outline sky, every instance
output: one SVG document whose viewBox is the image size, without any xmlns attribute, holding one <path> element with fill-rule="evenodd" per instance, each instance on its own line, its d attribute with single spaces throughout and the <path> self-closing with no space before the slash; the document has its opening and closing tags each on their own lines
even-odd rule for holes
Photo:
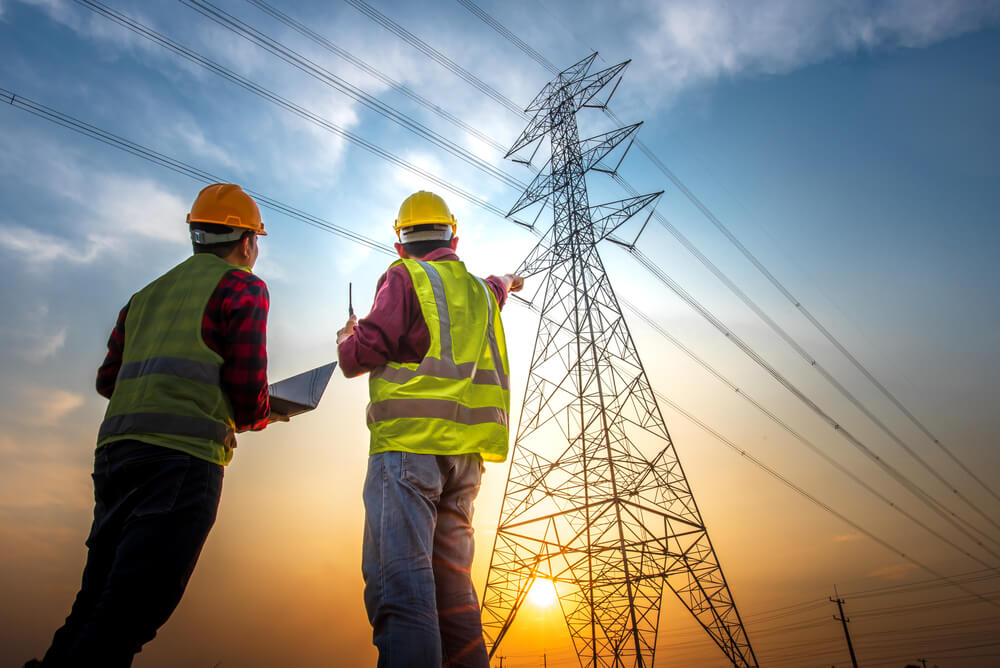
<svg viewBox="0 0 1000 668">
<path fill-rule="evenodd" d="M 1000 2 L 917 0 L 597 2 L 483 2 L 477 5 L 560 69 L 598 50 L 597 68 L 632 59 L 609 106 L 624 123 L 644 121 L 638 138 L 793 297 L 790 301 L 754 267 L 671 178 L 633 146 L 619 173 L 640 192 L 665 191 L 656 210 L 816 360 L 806 362 L 655 219 L 636 246 L 731 332 L 728 338 L 627 254 L 612 245 L 600 247 L 616 293 L 645 317 L 625 313 L 759 663 L 763 666 L 851 665 L 833 597 L 842 597 L 860 664 L 993 667 L 1000 656 L 1000 451 L 996 393 L 1000 231 L 996 214 L 1000 177 Z M 480 276 L 514 271 L 536 240 L 520 227 L 436 184 L 428 173 L 505 212 L 520 192 L 180 3 L 108 0 L 111 7 L 303 110 L 297 115 L 72 1 L 0 1 L 0 196 L 0 370 L 0 664 L 15 665 L 43 652 L 78 589 L 93 502 L 90 474 L 96 430 L 106 405 L 92 385 L 117 313 L 135 291 L 189 255 L 184 215 L 204 182 L 179 174 L 25 112 L 23 100 L 45 106 L 386 245 L 399 202 L 421 187 L 442 193 L 459 220 L 460 256 Z M 336 376 L 315 412 L 242 438 L 226 478 L 219 516 L 181 605 L 134 663 L 141 668 L 176 666 L 372 665 L 376 659 L 361 598 L 362 486 L 366 461 L 365 382 Z M 532 175 L 492 145 L 512 145 L 525 121 L 347 3 L 274 1 L 270 3 L 355 58 L 464 123 L 452 123 L 243 0 L 218 0 L 217 6 L 522 183 Z M 364 312 L 391 257 L 264 207 L 267 231 L 255 271 L 270 286 L 269 375 L 274 380 L 332 361 L 352 282 L 355 309 Z M 552 75 L 458 2 L 370 4 L 522 108 Z M 499 651 L 505 666 L 577 665 L 557 607 L 529 601 Z M 726 666 L 725 658 L 672 596 L 663 598 L 656 666 Z M 481 593 L 508 470 L 489 465 L 476 508 L 475 584 Z M 512 362 L 516 422 L 537 324 L 531 310 L 511 304 L 503 313 Z M 804 318 L 796 302 L 824 326 L 942 445 L 937 445 Z M 737 337 L 839 426 L 831 426 L 732 342 Z M 933 500 L 926 505 L 850 444 L 845 431 Z M 591 203 L 627 196 L 605 175 L 588 176 Z M 586 109 L 578 117 L 584 137 L 614 128 L 606 114 Z M 834 377 L 878 424 L 834 388 L 819 371 Z M 381 150 L 416 167 L 411 172 L 376 154 Z M 350 132 L 375 152 L 329 128 Z"/>
</svg>

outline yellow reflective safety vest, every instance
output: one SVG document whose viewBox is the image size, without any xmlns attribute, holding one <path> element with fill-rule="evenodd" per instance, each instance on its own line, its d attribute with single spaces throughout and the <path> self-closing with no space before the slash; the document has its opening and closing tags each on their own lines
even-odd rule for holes
<svg viewBox="0 0 1000 668">
<path fill-rule="evenodd" d="M 470 275 L 461 261 L 422 261 L 405 259 L 391 265 L 403 264 L 410 274 L 430 336 L 428 352 L 420 363 L 389 363 L 372 371 L 369 378 L 370 400 L 367 411 L 367 424 L 371 432 L 370 454 L 387 451 L 450 455 L 478 453 L 487 461 L 502 462 L 507 457 L 510 402 L 509 369 L 505 339 L 498 303 L 491 289 L 481 279 Z"/>
<path fill-rule="evenodd" d="M 224 359 L 206 345 L 202 335 L 202 320 L 207 303 L 223 277 L 236 267 L 210 253 L 194 255 L 147 286 L 132 298 L 125 321 L 125 343 L 121 368 L 98 435 L 97 448 L 119 440 L 132 439 L 181 451 L 223 466 L 231 461 L 236 441 L 232 406 L 221 386 L 221 369 Z"/>
</svg>

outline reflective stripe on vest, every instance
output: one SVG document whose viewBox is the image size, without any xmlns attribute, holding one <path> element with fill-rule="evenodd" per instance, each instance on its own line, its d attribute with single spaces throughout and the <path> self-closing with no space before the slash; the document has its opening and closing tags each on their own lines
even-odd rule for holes
<svg viewBox="0 0 1000 668">
<path fill-rule="evenodd" d="M 224 465 L 231 460 L 236 441 L 232 406 L 221 385 L 222 357 L 206 345 L 202 333 L 202 323 L 206 306 L 222 278 L 236 267 L 211 254 L 199 254 L 190 257 L 139 291 L 130 301 L 125 322 L 125 342 L 122 362 L 97 440 L 98 448 L 123 439 L 133 439 L 182 451 L 210 462 Z"/>
<path fill-rule="evenodd" d="M 167 434 L 171 435 L 205 439 L 225 444 L 231 448 L 235 446 L 235 431 L 222 424 L 210 419 L 159 413 L 133 413 L 122 415 L 112 416 L 104 420 L 99 431 L 98 439 L 121 434 L 142 433 Z"/>
<path fill-rule="evenodd" d="M 173 357 L 157 357 L 135 362 L 126 363 L 122 365 L 117 377 L 118 381 L 136 378 L 151 374 L 164 374 L 220 386 L 221 380 L 221 369 L 215 365 L 188 359 Z"/>
<path fill-rule="evenodd" d="M 418 376 L 428 376 L 452 380 L 472 379 L 473 384 L 498 386 L 509 391 L 509 375 L 502 369 L 477 369 L 477 362 L 455 363 L 452 349 L 450 316 L 442 279 L 434 267 L 424 261 L 417 261 L 427 274 L 433 290 L 439 318 L 439 337 L 441 349 L 441 358 L 426 357 L 417 369 L 383 366 L 371 372 L 373 378 L 380 378 L 390 382 L 402 384 Z M 489 297 L 488 287 L 483 280 L 473 276 L 481 287 L 486 304 L 487 320 L 487 338 L 495 365 L 502 362 L 496 337 L 493 315 Z"/>
<path fill-rule="evenodd" d="M 488 423 L 495 423 L 508 427 L 508 415 L 502 408 L 488 407 L 470 408 L 453 401 L 433 399 L 389 399 L 368 405 L 368 423 L 384 420 L 399 418 L 431 418 L 444 419 L 465 425 L 472 425 Z"/>
<path fill-rule="evenodd" d="M 410 273 L 430 337 L 428 351 L 419 364 L 390 362 L 370 373 L 371 400 L 366 417 L 373 436 L 370 453 L 393 450 L 439 454 L 478 452 L 489 461 L 503 461 L 506 455 L 509 430 L 510 383 L 498 306 L 485 282 L 470 275 L 459 261 L 430 262 L 405 259 L 406 270 Z"/>
</svg>

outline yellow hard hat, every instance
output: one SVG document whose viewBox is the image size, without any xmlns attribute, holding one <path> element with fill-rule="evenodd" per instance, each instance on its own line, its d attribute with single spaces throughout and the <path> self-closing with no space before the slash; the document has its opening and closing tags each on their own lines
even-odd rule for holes
<svg viewBox="0 0 1000 668">
<path fill-rule="evenodd" d="M 233 184 L 220 184 L 210 185 L 202 189 L 196 198 L 187 217 L 188 224 L 199 222 L 209 223 L 250 230 L 261 236 L 266 236 L 266 234 L 259 210 L 253 198 L 244 192 L 240 186 Z"/>
<path fill-rule="evenodd" d="M 426 191 L 418 191 L 405 199 L 400 206 L 398 215 L 393 228 L 401 239 L 400 230 L 418 225 L 437 224 L 450 225 L 453 237 L 457 232 L 457 221 L 442 198 L 436 194 Z"/>
</svg>

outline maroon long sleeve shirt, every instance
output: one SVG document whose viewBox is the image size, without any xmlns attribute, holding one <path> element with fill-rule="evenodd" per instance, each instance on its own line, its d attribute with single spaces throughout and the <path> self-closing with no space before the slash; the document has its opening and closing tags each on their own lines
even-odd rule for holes
<svg viewBox="0 0 1000 668">
<path fill-rule="evenodd" d="M 430 334 L 423 318 L 418 299 L 408 270 L 401 264 L 389 268 L 378 281 L 373 309 L 366 317 L 359 320 L 355 326 L 354 333 L 338 346 L 340 368 L 346 377 L 355 377 L 392 361 L 399 363 L 420 363 L 430 346 Z M 507 290 L 501 278 L 490 276 L 484 280 L 493 292 L 501 309 L 506 302 Z M 451 248 L 436 249 L 422 259 L 428 261 L 459 261 L 458 257 Z"/>
<path fill-rule="evenodd" d="M 258 430 L 266 428 L 269 412 L 266 341 L 266 325 L 269 306 L 269 294 L 265 283 L 258 277 L 243 270 L 234 268 L 223 277 L 207 303 L 202 322 L 202 337 L 207 346 L 222 357 L 221 382 L 223 390 L 231 400 L 236 431 Z M 122 363 L 125 340 L 125 322 L 131 300 L 120 312 L 116 325 L 109 339 L 107 356 L 98 371 L 95 389 L 103 396 L 111 398 Z"/>
</svg>

